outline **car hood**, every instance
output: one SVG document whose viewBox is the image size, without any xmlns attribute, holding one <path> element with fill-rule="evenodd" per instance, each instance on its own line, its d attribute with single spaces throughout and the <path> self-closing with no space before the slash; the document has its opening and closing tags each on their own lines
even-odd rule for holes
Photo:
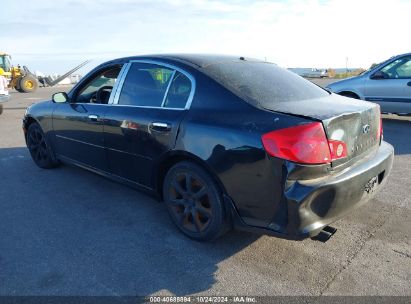
<svg viewBox="0 0 411 304">
<path fill-rule="evenodd" d="M 349 85 L 353 83 L 357 83 L 360 81 L 361 81 L 362 76 L 355 76 L 353 77 L 347 78 L 342 80 L 331 83 L 326 86 L 328 89 L 333 90 L 338 87 L 343 87 Z"/>
</svg>

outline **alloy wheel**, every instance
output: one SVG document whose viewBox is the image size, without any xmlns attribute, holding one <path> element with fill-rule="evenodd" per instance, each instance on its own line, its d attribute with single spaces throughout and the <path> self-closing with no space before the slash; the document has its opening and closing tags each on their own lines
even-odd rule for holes
<svg viewBox="0 0 411 304">
<path fill-rule="evenodd" d="M 47 161 L 48 161 L 49 156 L 46 143 L 43 132 L 38 128 L 33 128 L 29 133 L 27 139 L 28 147 L 30 151 L 32 156 L 36 163 L 43 163 Z"/>
<path fill-rule="evenodd" d="M 205 182 L 197 175 L 191 172 L 179 172 L 173 176 L 169 190 L 169 198 L 168 203 L 173 214 L 181 227 L 191 232 L 198 233 L 203 232 L 209 225 L 212 218 L 213 212 L 209 190 L 209 188 Z"/>
</svg>

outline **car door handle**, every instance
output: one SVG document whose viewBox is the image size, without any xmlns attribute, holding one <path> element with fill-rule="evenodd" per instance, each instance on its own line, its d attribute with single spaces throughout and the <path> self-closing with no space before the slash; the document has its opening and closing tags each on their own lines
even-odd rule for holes
<svg viewBox="0 0 411 304">
<path fill-rule="evenodd" d="M 159 122 L 153 122 L 150 124 L 150 128 L 156 131 L 167 132 L 171 130 L 171 125 L 169 123 Z"/>
<path fill-rule="evenodd" d="M 99 117 L 98 115 L 88 115 L 88 118 L 92 121 L 98 121 Z"/>
<path fill-rule="evenodd" d="M 411 81 L 406 84 L 409 86 L 411 86 Z"/>
</svg>

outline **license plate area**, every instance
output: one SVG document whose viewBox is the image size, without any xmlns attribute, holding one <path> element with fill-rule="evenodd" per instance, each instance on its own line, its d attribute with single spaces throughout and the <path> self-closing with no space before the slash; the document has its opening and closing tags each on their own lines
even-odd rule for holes
<svg viewBox="0 0 411 304">
<path fill-rule="evenodd" d="M 368 181 L 366 185 L 365 186 L 365 192 L 369 194 L 375 191 L 376 188 L 378 184 L 378 176 L 376 176 L 374 177 Z"/>
<path fill-rule="evenodd" d="M 369 194 L 373 193 L 378 186 L 382 181 L 384 179 L 385 171 L 383 171 L 376 176 L 370 179 L 366 184 L 364 188 L 365 192 Z"/>
</svg>

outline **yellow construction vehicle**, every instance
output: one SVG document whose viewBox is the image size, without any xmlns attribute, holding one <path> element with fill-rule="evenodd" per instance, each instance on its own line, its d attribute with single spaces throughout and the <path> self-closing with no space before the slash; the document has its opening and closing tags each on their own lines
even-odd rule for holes
<svg viewBox="0 0 411 304">
<path fill-rule="evenodd" d="M 11 66 L 11 56 L 5 53 L 0 53 L 0 67 L 3 71 L 3 76 L 9 79 L 9 87 L 15 89 L 20 92 L 32 92 L 36 90 L 39 86 L 39 82 L 36 76 L 30 72 L 30 70 L 26 67 L 24 65 L 22 69 L 20 66 Z"/>
<path fill-rule="evenodd" d="M 39 83 L 41 83 L 45 86 L 53 86 L 77 70 L 82 67 L 90 61 L 86 61 L 71 70 L 55 80 L 50 77 L 38 77 L 31 72 L 26 66 L 20 67 L 20 65 L 12 66 L 11 61 L 11 56 L 8 54 L 0 52 L 0 71 L 3 71 L 3 76 L 7 78 L 9 82 L 8 86 L 17 90 L 17 91 L 26 93 L 29 92 L 33 92 L 39 87 Z"/>
</svg>

